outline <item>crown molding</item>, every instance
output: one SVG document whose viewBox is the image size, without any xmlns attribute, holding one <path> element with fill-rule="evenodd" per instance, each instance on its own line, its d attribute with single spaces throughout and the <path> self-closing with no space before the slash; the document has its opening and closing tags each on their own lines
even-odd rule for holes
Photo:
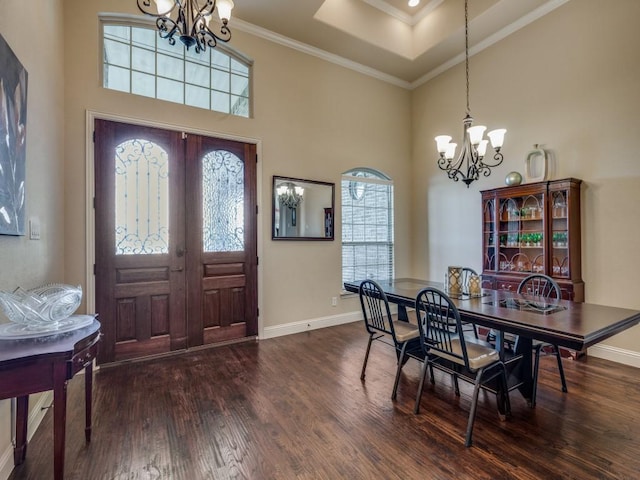
<svg viewBox="0 0 640 480">
<path fill-rule="evenodd" d="M 500 41 L 566 3 L 571 0 L 552 0 L 527 14 L 476 44 L 468 49 L 470 57 L 478 53 Z M 415 89 L 449 69 L 465 60 L 464 51 L 451 59 L 428 72 L 424 75 L 410 84 L 410 89 Z"/>
<path fill-rule="evenodd" d="M 298 41 L 234 17 L 232 28 L 315 57 L 408 90 L 415 89 L 460 63 L 464 62 L 464 52 L 459 54 L 431 70 L 413 82 L 406 81 L 397 77 L 310 45 Z M 469 55 L 473 56 L 540 18 L 571 0 L 549 0 L 548 2 L 483 40 L 469 49 Z M 100 18 L 115 21 L 134 22 L 149 25 L 149 20 L 138 15 L 99 13 Z M 443 0 L 433 0 L 425 6 L 415 18 L 419 15 L 427 14 L 441 4 Z M 362 0 L 370 4 L 383 4 L 399 12 L 404 13 L 381 0 Z M 230 48 L 236 55 L 241 53 Z"/>
<path fill-rule="evenodd" d="M 444 0 L 432 0 L 420 9 L 413 16 L 391 5 L 383 0 L 362 0 L 362 1 L 379 10 L 399 20 L 408 25 L 413 26 L 420 22 L 424 18 L 436 8 L 444 2 Z"/>
<path fill-rule="evenodd" d="M 411 85 L 409 82 L 359 63 L 352 61 L 340 56 L 298 41 L 236 18 L 233 22 L 233 28 L 293 49 L 355 71 L 363 74 L 409 90 Z"/>
</svg>

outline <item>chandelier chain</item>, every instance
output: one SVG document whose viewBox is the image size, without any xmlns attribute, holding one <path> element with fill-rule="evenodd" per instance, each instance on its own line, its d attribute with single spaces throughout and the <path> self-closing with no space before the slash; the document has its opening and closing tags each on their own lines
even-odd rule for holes
<svg viewBox="0 0 640 480">
<path fill-rule="evenodd" d="M 465 0 L 465 63 L 466 85 L 466 111 L 467 115 L 470 115 L 470 110 L 469 89 L 470 91 L 469 82 L 469 55 L 468 20 L 468 0 Z"/>
</svg>

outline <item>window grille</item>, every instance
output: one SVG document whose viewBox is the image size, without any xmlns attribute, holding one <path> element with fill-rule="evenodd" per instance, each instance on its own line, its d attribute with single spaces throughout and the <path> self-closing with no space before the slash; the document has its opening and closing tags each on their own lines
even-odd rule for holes
<svg viewBox="0 0 640 480">
<path fill-rule="evenodd" d="M 125 25 L 121 22 L 113 23 L 102 20 L 103 40 L 103 87 L 111 89 L 244 117 L 250 117 L 251 62 L 234 55 L 229 48 L 219 45 L 197 54 L 194 48 L 187 50 L 181 42 L 172 45 L 165 39 L 160 38 L 155 26 Z"/>
</svg>

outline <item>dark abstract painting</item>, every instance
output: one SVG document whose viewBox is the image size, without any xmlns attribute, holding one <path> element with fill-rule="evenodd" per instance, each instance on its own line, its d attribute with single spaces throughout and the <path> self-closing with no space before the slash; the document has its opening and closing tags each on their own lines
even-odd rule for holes
<svg viewBox="0 0 640 480">
<path fill-rule="evenodd" d="M 25 172 L 26 138 L 27 90 L 27 73 L 12 50 L 0 34 L 0 234 L 15 235 L 25 235 Z"/>
</svg>

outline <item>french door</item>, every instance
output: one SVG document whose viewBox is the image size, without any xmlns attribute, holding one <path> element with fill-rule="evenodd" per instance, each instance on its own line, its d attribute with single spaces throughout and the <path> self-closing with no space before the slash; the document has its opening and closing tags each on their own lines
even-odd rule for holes
<svg viewBox="0 0 640 480">
<path fill-rule="evenodd" d="M 111 362 L 257 335 L 256 160 L 255 145 L 148 127 L 96 119 L 95 130 L 96 306 L 104 335 L 99 355 L 99 363 Z"/>
</svg>

